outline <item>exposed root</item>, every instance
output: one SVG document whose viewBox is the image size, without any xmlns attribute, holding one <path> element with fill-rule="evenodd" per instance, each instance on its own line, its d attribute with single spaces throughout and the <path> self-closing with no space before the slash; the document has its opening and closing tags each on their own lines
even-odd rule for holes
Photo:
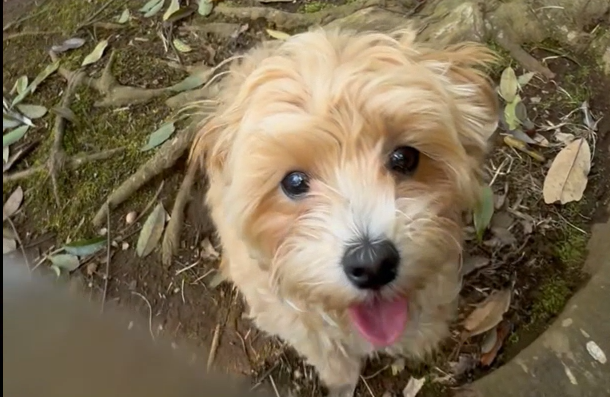
<svg viewBox="0 0 610 397">
<path fill-rule="evenodd" d="M 344 5 L 334 7 L 330 7 L 314 13 L 310 13 L 306 14 L 286 12 L 269 7 L 232 7 L 222 3 L 219 4 L 215 7 L 214 12 L 230 18 L 233 18 L 245 21 L 262 18 L 274 25 L 278 29 L 289 31 L 308 28 L 313 25 L 322 25 L 339 18 L 344 17 L 364 8 L 375 6 L 385 6 L 386 0 L 356 0 Z"/>
<path fill-rule="evenodd" d="M 191 193 L 197 172 L 197 167 L 190 165 L 177 194 L 171 214 L 170 220 L 166 228 L 162 244 L 162 261 L 165 266 L 171 265 L 172 258 L 180 242 L 180 237 L 184 216 L 184 210 L 191 197 Z"/>
<path fill-rule="evenodd" d="M 145 163 L 130 177 L 123 182 L 108 198 L 98 211 L 93 220 L 93 224 L 100 227 L 105 220 L 107 210 L 115 208 L 124 202 L 134 193 L 150 180 L 165 170 L 171 168 L 190 146 L 193 140 L 195 129 L 188 128 L 180 131 L 176 137 L 164 143 L 151 159 Z"/>
<path fill-rule="evenodd" d="M 64 165 L 65 167 L 73 170 L 78 168 L 83 165 L 93 161 L 98 161 L 107 159 L 125 150 L 124 148 L 117 148 L 91 154 L 79 154 L 65 159 Z M 37 166 L 25 170 L 12 173 L 7 175 L 3 175 L 3 181 L 6 183 L 21 180 L 42 172 L 48 171 L 47 166 Z"/>
<path fill-rule="evenodd" d="M 539 73 L 547 78 L 552 79 L 555 77 L 555 73 L 553 72 L 539 61 L 533 57 L 521 47 L 518 43 L 507 38 L 505 34 L 497 34 L 497 41 L 500 46 L 510 53 L 511 56 L 525 69 L 530 71 Z"/>
</svg>

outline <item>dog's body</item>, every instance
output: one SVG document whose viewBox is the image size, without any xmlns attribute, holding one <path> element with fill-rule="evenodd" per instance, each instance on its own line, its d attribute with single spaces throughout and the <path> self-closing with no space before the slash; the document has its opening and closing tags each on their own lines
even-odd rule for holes
<svg viewBox="0 0 610 397">
<path fill-rule="evenodd" d="M 251 317 L 259 328 L 283 339 L 315 366 L 332 395 L 351 395 L 359 378 L 363 358 L 378 351 L 421 358 L 446 337 L 460 288 L 461 216 L 477 198 L 480 164 L 485 152 L 487 139 L 496 128 L 497 105 L 492 87 L 475 67 L 492 61 L 494 57 L 481 46 L 470 45 L 434 50 L 416 44 L 411 30 L 392 34 L 316 30 L 291 37 L 287 42 L 269 42 L 248 53 L 230 72 L 221 91 L 220 106 L 205 123 L 192 150 L 192 159 L 201 162 L 209 177 L 208 203 L 223 246 L 222 271 L 240 290 L 249 305 Z"/>
</svg>

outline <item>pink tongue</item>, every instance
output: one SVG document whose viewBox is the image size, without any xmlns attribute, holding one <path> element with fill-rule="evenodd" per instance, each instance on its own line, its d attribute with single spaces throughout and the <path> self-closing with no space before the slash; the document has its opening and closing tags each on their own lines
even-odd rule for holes
<svg viewBox="0 0 610 397">
<path fill-rule="evenodd" d="M 404 330 L 407 320 L 408 315 L 407 306 L 407 300 L 403 298 L 398 298 L 394 300 L 387 300 L 375 299 L 374 301 L 354 305 L 349 308 L 349 314 L 354 324 L 360 333 L 377 348 L 392 345 L 401 335 Z"/>
</svg>

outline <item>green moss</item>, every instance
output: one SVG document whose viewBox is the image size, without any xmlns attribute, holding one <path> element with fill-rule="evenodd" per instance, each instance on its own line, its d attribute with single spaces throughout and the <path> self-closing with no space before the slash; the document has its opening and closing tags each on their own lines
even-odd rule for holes
<svg viewBox="0 0 610 397">
<path fill-rule="evenodd" d="M 331 7 L 335 7 L 335 5 L 331 3 L 323 1 L 311 1 L 313 2 L 308 2 L 304 4 L 299 8 L 299 12 L 304 13 L 315 13 Z"/>
<path fill-rule="evenodd" d="M 559 277 L 555 277 L 541 285 L 537 298 L 531 308 L 532 323 L 546 323 L 556 315 L 561 312 L 572 292 L 572 291 L 567 281 Z"/>
</svg>

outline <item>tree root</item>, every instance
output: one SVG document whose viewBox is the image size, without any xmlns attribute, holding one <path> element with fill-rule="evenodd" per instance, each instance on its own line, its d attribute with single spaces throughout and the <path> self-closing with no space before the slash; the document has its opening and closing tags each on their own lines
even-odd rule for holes
<svg viewBox="0 0 610 397">
<path fill-rule="evenodd" d="M 216 13 L 231 18 L 239 19 L 243 21 L 262 18 L 275 25 L 277 29 L 285 30 L 289 31 L 308 28 L 313 25 L 323 25 L 331 21 L 351 14 L 361 9 L 374 6 L 379 6 L 388 9 L 389 5 L 386 0 L 355 0 L 347 4 L 334 7 L 330 7 L 317 12 L 304 14 L 287 12 L 268 7 L 232 7 L 222 3 L 218 4 L 213 11 Z"/>
<path fill-rule="evenodd" d="M 523 49 L 516 41 L 508 39 L 505 34 L 498 34 L 496 38 L 497 42 L 503 48 L 525 69 L 531 72 L 539 73 L 545 77 L 551 79 L 555 78 L 555 73 L 553 72 L 539 61 Z"/>
</svg>

